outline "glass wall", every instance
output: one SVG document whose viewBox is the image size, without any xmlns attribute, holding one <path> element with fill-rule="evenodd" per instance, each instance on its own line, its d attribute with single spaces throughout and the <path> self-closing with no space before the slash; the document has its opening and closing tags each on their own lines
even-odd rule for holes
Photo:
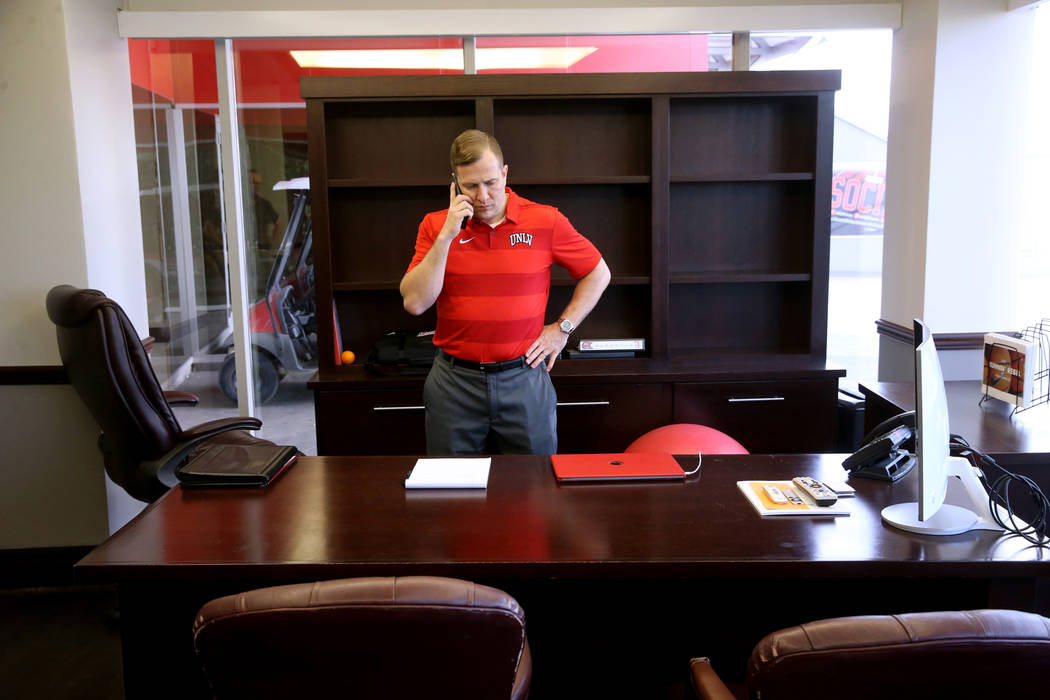
<svg viewBox="0 0 1050 700">
<path fill-rule="evenodd" d="M 674 35 L 559 36 L 477 37 L 476 42 L 476 68 L 478 73 L 583 73 L 707 71 L 712 64 L 708 34 L 672 34 Z M 729 44 L 729 35 L 718 35 L 718 46 Z M 715 70 L 722 64 L 715 60 Z"/>
<path fill-rule="evenodd" d="M 313 399 L 304 384 L 316 369 L 316 312 L 313 303 L 305 106 L 299 94 L 299 77 L 338 75 L 458 74 L 472 61 L 478 73 L 591 72 L 657 72 L 727 70 L 731 67 L 731 34 L 677 34 L 673 35 L 478 37 L 465 49 L 461 38 L 325 39 L 262 39 L 233 41 L 244 211 L 249 323 L 259 405 L 248 411 L 264 419 L 263 437 L 313 450 Z M 201 405 L 179 410 L 182 422 L 192 424 L 237 411 L 229 267 L 231 232 L 224 230 L 215 41 L 130 40 L 148 293 L 154 364 L 164 385 L 199 394 Z M 848 368 L 852 379 L 874 376 L 877 341 L 874 324 L 879 315 L 882 223 L 891 32 L 887 31 L 750 35 L 753 70 L 842 68 L 843 88 L 836 98 L 835 159 L 832 222 L 832 265 L 828 347 L 830 361 Z M 298 434 L 273 434 L 281 426 L 297 426 Z"/>
<path fill-rule="evenodd" d="M 230 265 L 232 234 L 226 227 L 220 158 L 221 148 L 215 41 L 206 40 L 129 40 L 129 49 L 136 116 L 136 129 L 150 334 L 156 339 L 150 357 L 163 387 L 195 393 L 201 401 L 194 407 L 176 407 L 175 412 L 185 427 L 238 413 Z M 273 264 L 273 250 L 279 242 L 280 215 L 267 199 L 246 193 L 245 229 L 246 273 L 251 306 L 247 311 L 254 325 L 267 324 L 270 316 L 256 307 Z M 255 383 L 257 399 L 272 399 L 284 368 L 268 360 L 272 355 L 256 351 Z M 261 191 L 263 184 L 247 158 L 241 175 L 246 187 Z M 259 404 L 245 411 L 264 419 L 263 437 L 275 437 Z M 248 130 L 258 126 L 248 119 Z"/>
<path fill-rule="evenodd" d="M 221 210 L 217 110 L 196 104 L 197 80 L 214 81 L 214 60 L 194 74 L 183 42 L 132 41 L 131 58 L 135 67 L 133 93 L 148 311 L 151 336 L 156 340 L 150 355 L 159 378 L 169 388 L 185 383 L 199 357 L 218 351 L 228 339 L 230 327 L 226 253 Z"/>
<path fill-rule="evenodd" d="M 234 42 L 236 105 L 243 186 L 247 307 L 257 404 L 246 411 L 263 419 L 260 436 L 284 444 L 294 444 L 308 454 L 316 453 L 312 399 L 305 382 L 316 370 L 316 334 L 306 137 L 305 105 L 299 95 L 299 77 L 311 75 L 463 73 L 463 43 L 460 38 L 364 40 L 255 40 Z M 223 212 L 219 107 L 214 40 L 142 40 L 129 41 L 134 101 L 150 333 L 155 339 L 150 358 L 164 387 L 195 393 L 200 399 L 198 406 L 174 408 L 184 427 L 237 413 L 237 380 L 230 284 L 231 236 Z"/>
</svg>

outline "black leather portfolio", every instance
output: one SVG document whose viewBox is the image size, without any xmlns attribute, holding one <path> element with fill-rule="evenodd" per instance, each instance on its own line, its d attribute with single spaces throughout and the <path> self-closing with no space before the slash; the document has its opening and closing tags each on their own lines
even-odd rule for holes
<svg viewBox="0 0 1050 700">
<path fill-rule="evenodd" d="M 297 450 L 294 446 L 217 444 L 203 448 L 177 470 L 176 474 L 182 486 L 195 487 L 241 486 L 260 487 L 268 484 L 297 459 Z"/>
</svg>

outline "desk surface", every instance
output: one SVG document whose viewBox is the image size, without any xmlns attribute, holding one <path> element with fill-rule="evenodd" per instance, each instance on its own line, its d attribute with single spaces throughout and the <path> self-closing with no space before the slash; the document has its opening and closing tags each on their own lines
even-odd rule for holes
<svg viewBox="0 0 1050 700">
<path fill-rule="evenodd" d="M 545 456 L 494 457 L 486 491 L 406 491 L 402 485 L 414 457 L 304 457 L 267 489 L 172 490 L 76 565 L 81 578 L 103 581 L 205 582 L 247 579 L 277 582 L 346 576 L 428 574 L 476 578 L 706 577 L 1043 576 L 1050 574 L 1050 555 L 1021 540 L 984 532 L 945 537 L 921 536 L 898 532 L 880 522 L 882 506 L 914 498 L 914 477 L 895 484 L 854 479 L 857 498 L 849 499 L 850 517 L 760 518 L 738 490 L 737 479 L 787 479 L 800 474 L 842 479 L 841 455 L 707 455 L 700 475 L 685 482 L 558 485 Z M 679 457 L 686 469 L 695 464 L 695 457 Z M 960 491 L 952 491 L 948 502 L 959 502 Z"/>
<path fill-rule="evenodd" d="M 1050 453 L 1050 405 L 1037 406 L 1010 416 L 1012 406 L 991 398 L 979 405 L 981 390 L 980 380 L 967 381 L 950 381 L 945 383 L 951 431 L 962 436 L 975 447 L 989 453 Z M 902 411 L 915 410 L 914 386 L 913 382 L 879 382 L 859 385 L 867 401 L 864 430 L 868 430 L 883 419 Z"/>
</svg>

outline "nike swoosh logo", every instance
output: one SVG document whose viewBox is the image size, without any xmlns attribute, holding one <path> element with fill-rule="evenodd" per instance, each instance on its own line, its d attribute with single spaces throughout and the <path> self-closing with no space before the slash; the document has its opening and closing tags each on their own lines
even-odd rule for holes
<svg viewBox="0 0 1050 700">
<path fill-rule="evenodd" d="M 476 236 L 466 240 L 460 239 L 457 241 L 461 244 L 465 244 L 468 243 L 476 238 Z"/>
</svg>

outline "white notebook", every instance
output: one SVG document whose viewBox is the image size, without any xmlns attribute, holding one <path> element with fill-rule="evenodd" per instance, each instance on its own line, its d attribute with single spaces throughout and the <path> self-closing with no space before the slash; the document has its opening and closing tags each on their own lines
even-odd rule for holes
<svg viewBox="0 0 1050 700">
<path fill-rule="evenodd" d="M 420 458 L 417 462 L 405 481 L 405 489 L 422 488 L 486 488 L 491 461 L 491 458 Z"/>
</svg>

